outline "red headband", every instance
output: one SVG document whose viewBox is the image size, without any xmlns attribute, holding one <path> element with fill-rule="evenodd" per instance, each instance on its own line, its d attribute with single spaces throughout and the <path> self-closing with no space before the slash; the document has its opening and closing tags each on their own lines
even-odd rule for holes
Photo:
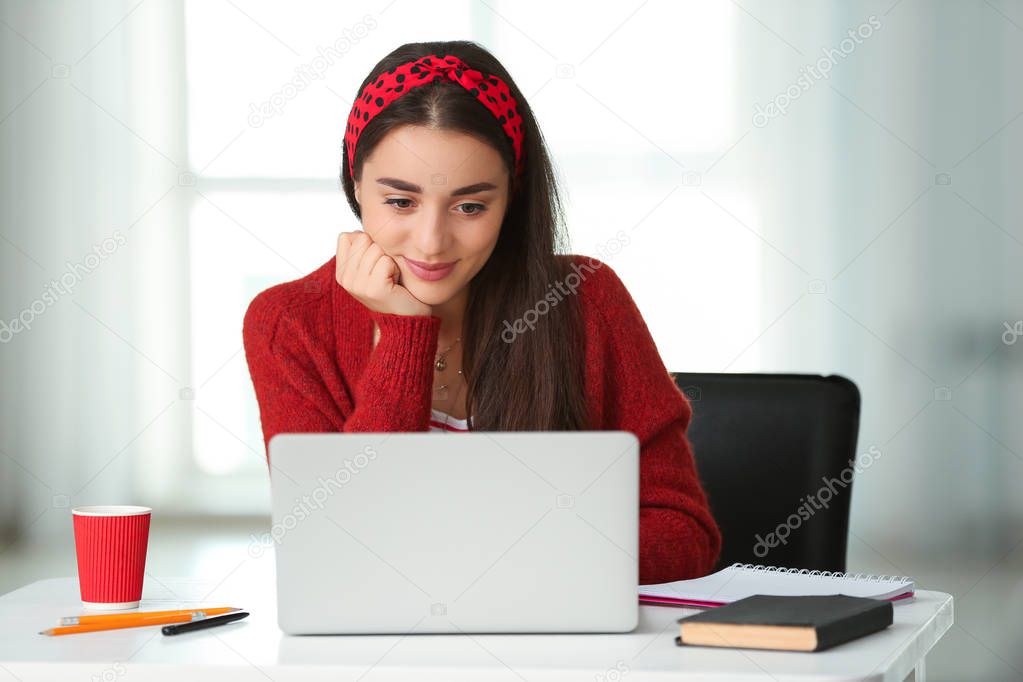
<svg viewBox="0 0 1023 682">
<path fill-rule="evenodd" d="M 344 141 L 348 156 L 350 173 L 354 178 L 354 155 L 359 135 L 372 118 L 400 96 L 413 88 L 440 80 L 445 77 L 461 85 L 493 114 L 513 143 L 516 165 L 515 176 L 522 171 L 523 143 L 522 120 L 508 86 L 503 80 L 495 76 L 484 76 L 481 71 L 469 68 L 462 60 L 454 56 L 428 55 L 389 70 L 379 76 L 375 82 L 370 82 L 357 99 L 349 116 Z"/>
</svg>

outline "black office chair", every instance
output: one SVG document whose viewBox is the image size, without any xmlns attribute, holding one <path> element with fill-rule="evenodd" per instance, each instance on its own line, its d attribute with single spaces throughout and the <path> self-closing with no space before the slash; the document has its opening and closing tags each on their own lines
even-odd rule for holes
<svg viewBox="0 0 1023 682">
<path fill-rule="evenodd" d="M 735 562 L 835 571 L 845 571 L 849 513 L 860 411 L 860 394 L 854 382 L 837 375 L 672 373 L 676 383 L 690 401 L 694 414 L 687 432 L 702 482 L 723 537 L 723 546 L 716 570 Z"/>
</svg>

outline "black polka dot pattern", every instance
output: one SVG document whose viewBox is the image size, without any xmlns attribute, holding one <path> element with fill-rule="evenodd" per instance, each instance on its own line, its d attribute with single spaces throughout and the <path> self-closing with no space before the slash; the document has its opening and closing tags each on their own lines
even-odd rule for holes
<svg viewBox="0 0 1023 682">
<path fill-rule="evenodd" d="M 522 120 L 508 86 L 502 79 L 492 75 L 486 76 L 478 70 L 472 69 L 459 58 L 451 55 L 444 56 L 428 55 L 389 70 L 368 85 L 356 99 L 349 116 L 344 141 L 349 161 L 349 169 L 352 176 L 354 153 L 359 135 L 372 118 L 403 94 L 418 86 L 447 78 L 459 84 L 492 113 L 512 141 L 516 160 L 516 176 L 523 170 L 523 139 Z"/>
</svg>

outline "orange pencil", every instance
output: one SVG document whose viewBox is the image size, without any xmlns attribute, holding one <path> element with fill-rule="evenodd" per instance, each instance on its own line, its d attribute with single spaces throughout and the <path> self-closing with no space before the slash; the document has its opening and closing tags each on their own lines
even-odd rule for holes
<svg viewBox="0 0 1023 682">
<path fill-rule="evenodd" d="M 93 614 L 62 617 L 58 619 L 58 626 L 64 626 L 120 622 L 123 619 L 130 619 L 137 616 L 150 617 L 169 615 L 191 614 L 200 611 L 209 616 L 222 614 L 241 610 L 235 607 L 211 607 L 209 608 L 199 608 L 153 611 L 137 611 L 122 613 L 100 614 Z"/>
<path fill-rule="evenodd" d="M 149 616 L 142 614 L 117 614 L 119 617 L 112 620 L 100 623 L 80 624 L 50 628 L 39 633 L 44 635 L 53 636 L 113 629 L 188 622 L 195 620 L 201 620 L 207 616 L 207 612 L 202 610 L 177 614 L 153 616 Z"/>
</svg>

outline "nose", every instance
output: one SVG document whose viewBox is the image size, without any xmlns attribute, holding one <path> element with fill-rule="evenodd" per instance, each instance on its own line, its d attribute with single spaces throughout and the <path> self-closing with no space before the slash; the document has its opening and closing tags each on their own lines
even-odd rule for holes
<svg viewBox="0 0 1023 682">
<path fill-rule="evenodd" d="M 443 258 L 448 250 L 449 240 L 446 211 L 443 207 L 425 209 L 420 212 L 420 220 L 414 228 L 413 241 L 420 257 L 426 259 Z"/>
</svg>

